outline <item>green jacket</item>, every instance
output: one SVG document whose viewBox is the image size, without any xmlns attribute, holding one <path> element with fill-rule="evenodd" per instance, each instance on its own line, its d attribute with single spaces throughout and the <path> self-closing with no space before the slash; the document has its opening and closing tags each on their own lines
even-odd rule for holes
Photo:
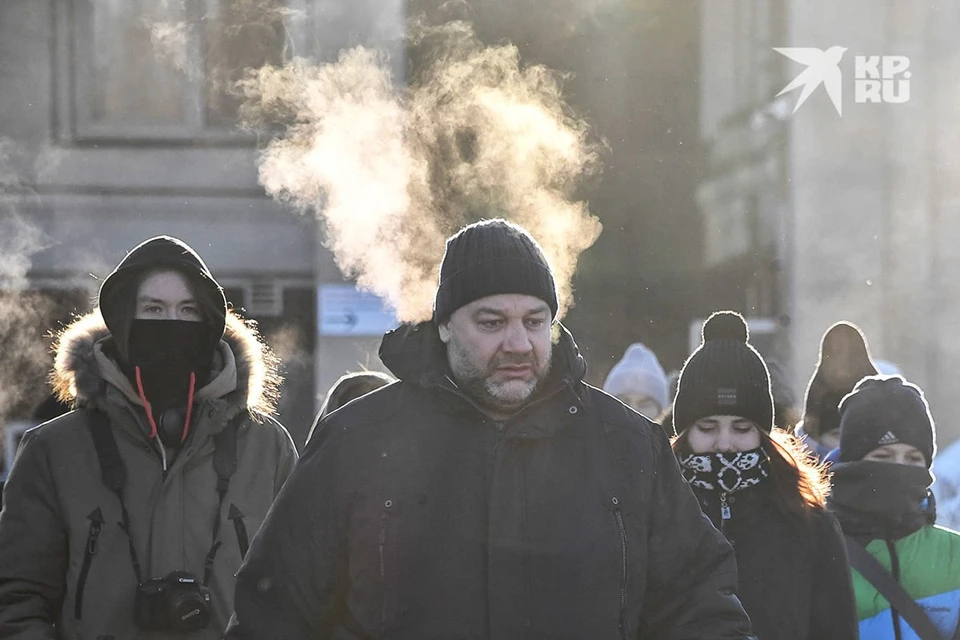
<svg viewBox="0 0 960 640">
<path fill-rule="evenodd" d="M 884 568 L 891 572 L 901 585 L 925 611 L 944 638 L 960 638 L 960 534 L 938 526 L 928 525 L 911 534 L 892 543 L 877 539 L 870 542 L 866 548 Z M 901 638 L 911 640 L 917 637 L 904 618 L 899 618 L 900 634 L 895 631 L 896 622 L 888 601 L 854 568 L 852 574 L 860 628 L 860 638 L 878 640 Z"/>
<path fill-rule="evenodd" d="M 285 428 L 264 413 L 276 392 L 276 380 L 268 351 L 254 332 L 231 314 L 218 353 L 211 381 L 197 392 L 190 437 L 165 472 L 158 441 L 147 438 L 149 427 L 138 394 L 103 349 L 111 338 L 97 313 L 74 322 L 60 341 L 54 375 L 55 390 L 81 407 L 95 407 L 107 413 L 126 470 L 125 503 L 144 579 L 162 577 L 175 570 L 186 570 L 202 579 L 205 559 L 212 545 L 214 519 L 221 518 L 220 545 L 215 557 L 210 583 L 212 620 L 208 628 L 185 637 L 213 640 L 220 637 L 232 608 L 235 577 L 242 560 L 240 522 L 250 538 L 256 532 L 296 460 L 296 450 Z M 5 487 L 0 522 L 0 637 L 27 640 L 46 638 L 117 640 L 180 637 L 173 633 L 142 632 L 134 623 L 134 594 L 137 586 L 126 534 L 122 529 L 120 500 L 102 482 L 99 462 L 88 425 L 90 411 L 81 408 L 27 432 Z M 237 467 L 218 515 L 213 436 L 243 411 L 237 434 Z"/>
</svg>

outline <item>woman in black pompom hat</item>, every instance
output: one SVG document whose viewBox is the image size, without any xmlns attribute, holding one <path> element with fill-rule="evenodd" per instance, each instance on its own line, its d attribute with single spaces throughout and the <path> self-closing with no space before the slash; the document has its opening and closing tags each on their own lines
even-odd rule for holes
<svg viewBox="0 0 960 640">
<path fill-rule="evenodd" d="M 755 634 L 764 640 L 853 639 L 858 637 L 856 610 L 844 542 L 835 518 L 824 508 L 828 486 L 822 469 L 814 464 L 797 441 L 784 432 L 774 429 L 774 412 L 769 373 L 761 356 L 749 343 L 748 327 L 740 314 L 729 311 L 715 312 L 702 327 L 702 343 L 683 366 L 674 403 L 674 425 L 678 435 L 672 443 L 683 473 L 698 498 L 704 513 L 735 547 L 738 565 L 740 598 L 753 623 Z"/>
</svg>

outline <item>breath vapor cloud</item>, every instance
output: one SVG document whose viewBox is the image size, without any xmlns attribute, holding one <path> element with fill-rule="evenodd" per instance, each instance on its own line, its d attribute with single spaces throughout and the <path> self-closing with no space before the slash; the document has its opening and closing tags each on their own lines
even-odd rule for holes
<svg viewBox="0 0 960 640">
<path fill-rule="evenodd" d="M 44 337 L 52 307 L 50 301 L 29 290 L 27 276 L 31 263 L 31 256 L 46 246 L 43 232 L 22 216 L 19 210 L 24 199 L 31 196 L 31 191 L 23 182 L 17 167 L 18 149 L 11 139 L 0 138 L 0 353 L 4 354 L 0 367 L 0 426 L 13 411 L 28 408 L 43 398 L 45 391 L 45 379 L 51 360 Z"/>
<path fill-rule="evenodd" d="M 282 66 L 266 66 L 250 71 L 239 86 L 244 98 L 241 115 L 244 127 L 276 134 L 261 152 L 259 178 L 267 193 L 302 210 L 315 212 L 326 227 L 327 241 L 343 273 L 388 300 L 402 321 L 420 321 L 431 315 L 444 239 L 464 224 L 487 217 L 505 217 L 527 228 L 540 241 L 556 274 L 562 313 L 571 305 L 572 281 L 578 258 L 597 238 L 602 228 L 578 194 L 584 180 L 599 171 L 598 144 L 590 139 L 587 123 L 573 115 L 562 98 L 561 76 L 541 65 L 523 65 L 515 45 L 484 46 L 466 22 L 451 22 L 438 27 L 414 23 L 407 34 L 408 77 L 401 88 L 391 76 L 385 55 L 362 47 L 343 51 L 336 62 L 320 66 L 301 58 Z"/>
</svg>

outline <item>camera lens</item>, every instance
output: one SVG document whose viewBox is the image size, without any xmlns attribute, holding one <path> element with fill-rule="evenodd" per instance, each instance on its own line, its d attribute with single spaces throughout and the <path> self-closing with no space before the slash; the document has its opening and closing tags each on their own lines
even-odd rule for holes
<svg viewBox="0 0 960 640">
<path fill-rule="evenodd" d="M 188 591 L 184 590 L 178 590 L 171 593 L 168 602 L 168 610 L 177 629 L 184 631 L 191 631 L 206 628 L 209 623 L 209 612 L 207 604 L 200 594 L 195 590 Z"/>
</svg>

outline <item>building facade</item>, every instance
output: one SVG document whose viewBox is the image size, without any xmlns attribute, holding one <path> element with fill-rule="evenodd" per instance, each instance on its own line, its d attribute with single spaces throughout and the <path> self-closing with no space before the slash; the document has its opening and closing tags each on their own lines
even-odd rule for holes
<svg viewBox="0 0 960 640">
<path fill-rule="evenodd" d="M 944 2 L 918 4 L 904 0 L 828 2 L 722 0 L 702 3 L 702 138 L 708 151 L 708 174 L 698 193 L 713 269 L 720 275 L 741 265 L 741 290 L 732 291 L 731 299 L 749 314 L 781 319 L 777 356 L 787 360 L 799 393 L 812 373 L 822 331 L 841 318 L 863 327 L 874 357 L 894 362 L 928 393 L 942 446 L 959 436 L 960 346 L 952 335 L 960 305 L 960 290 L 954 276 L 960 266 L 959 164 L 954 153 L 960 128 L 954 116 L 960 100 L 960 42 L 955 36 L 960 20 L 960 6 Z M 773 47 L 813 47 L 824 51 L 835 46 L 846 48 L 839 63 L 842 116 L 822 85 L 795 111 L 801 88 L 776 96 L 806 67 L 775 51 Z M 898 56 L 909 60 L 909 70 L 885 79 L 892 83 L 885 102 L 871 102 L 866 89 L 874 60 L 882 77 L 883 61 L 873 56 Z"/>
<path fill-rule="evenodd" d="M 72 301 L 72 311 L 89 310 L 101 278 L 137 243 L 158 233 L 178 236 L 196 248 L 225 287 L 229 301 L 247 317 L 258 321 L 262 333 L 284 361 L 286 378 L 280 416 L 302 444 L 321 393 L 343 372 L 379 362 L 365 357 L 373 338 L 325 337 L 318 334 L 318 286 L 345 282 L 323 244 L 320 227 L 310 215 L 301 215 L 268 199 L 257 179 L 257 135 L 237 129 L 239 100 L 232 86 L 245 70 L 298 55 L 333 56 L 343 46 L 388 36 L 401 22 L 400 6 L 377 5 L 377 20 L 368 20 L 372 3 L 193 0 L 130 1 L 108 0 L 13 0 L 0 4 L 0 143 L 5 151 L 0 186 L 8 228 L 37 240 L 24 247 L 23 288 Z M 22 404 L 4 407 L 5 419 L 29 419 Z M 57 317 L 36 318 L 36 322 L 64 321 L 69 305 L 59 305 Z"/>
</svg>

